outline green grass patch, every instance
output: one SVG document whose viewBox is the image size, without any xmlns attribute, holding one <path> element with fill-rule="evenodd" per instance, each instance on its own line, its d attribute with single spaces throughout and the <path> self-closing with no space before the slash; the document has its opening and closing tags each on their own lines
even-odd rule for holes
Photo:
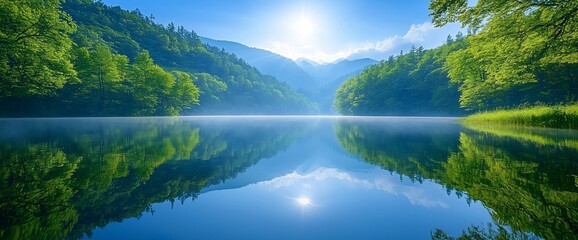
<svg viewBox="0 0 578 240">
<path fill-rule="evenodd" d="M 574 105 L 540 106 L 518 109 L 493 111 L 474 114 L 464 118 L 461 122 L 468 125 L 503 125 L 526 126 L 530 126 L 552 128 L 578 129 L 578 104 L 572 104 Z"/>
</svg>

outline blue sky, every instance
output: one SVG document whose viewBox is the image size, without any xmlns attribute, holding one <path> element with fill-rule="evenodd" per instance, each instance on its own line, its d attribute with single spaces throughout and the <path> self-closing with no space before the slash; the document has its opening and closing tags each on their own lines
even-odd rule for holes
<svg viewBox="0 0 578 240">
<path fill-rule="evenodd" d="M 172 0 L 154 1 L 132 0 L 103 0 L 106 5 L 120 6 L 128 10 L 138 9 L 147 16 L 152 14 L 157 22 L 164 24 L 173 23 L 195 31 L 198 35 L 215 39 L 234 41 L 253 47 L 269 50 L 293 59 L 306 58 L 320 62 L 329 62 L 344 58 L 351 59 L 369 57 L 379 60 L 384 59 L 393 54 L 398 54 L 400 50 L 406 50 L 412 45 L 430 48 L 438 46 L 444 42 L 448 34 L 455 35 L 460 29 L 458 24 L 449 25 L 440 29 L 434 28 L 428 15 L 429 0 L 413 0 L 409 1 L 393 0 L 217 0 Z"/>
</svg>

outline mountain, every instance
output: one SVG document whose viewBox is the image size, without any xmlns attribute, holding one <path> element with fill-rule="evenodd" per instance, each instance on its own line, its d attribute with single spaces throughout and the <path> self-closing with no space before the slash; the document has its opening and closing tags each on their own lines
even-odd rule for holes
<svg viewBox="0 0 578 240">
<path fill-rule="evenodd" d="M 309 93 L 309 97 L 318 104 L 321 113 L 326 114 L 332 114 L 336 113 L 332 106 L 335 98 L 335 94 L 339 86 L 348 79 L 357 75 L 370 66 L 378 63 L 378 61 L 367 58 L 355 60 L 340 60 L 327 64 L 320 64 L 310 60 L 304 59 L 298 59 L 297 64 L 303 68 L 307 72 L 315 78 L 317 82 L 320 82 L 321 87 L 316 91 Z"/>
<path fill-rule="evenodd" d="M 309 59 L 301 58 L 294 61 L 290 59 L 263 49 L 249 47 L 239 43 L 230 41 L 216 40 L 208 38 L 200 37 L 201 41 L 209 46 L 213 46 L 234 54 L 242 59 L 262 72 L 273 76 L 280 80 L 285 82 L 317 103 L 321 113 L 335 113 L 332 109 L 332 105 L 336 90 L 345 80 L 358 74 L 367 67 L 378 63 L 378 61 L 369 58 L 365 58 L 353 60 L 345 59 L 341 59 L 331 63 L 318 63 Z"/>
<path fill-rule="evenodd" d="M 378 63 L 378 61 L 372 59 L 366 58 L 361 59 L 353 60 L 342 59 L 331 63 L 324 64 L 320 64 L 310 60 L 306 59 L 299 59 L 296 61 L 299 66 L 323 85 L 327 84 L 343 76 L 362 70 L 368 66 Z"/>
<path fill-rule="evenodd" d="M 29 19 L 12 32 L 7 32 L 9 38 L 17 38 L 20 31 L 43 32 L 33 44 L 23 41 L 14 41 L 14 48 L 0 48 L 0 56 L 8 56 L 0 60 L 0 72 L 3 80 L 0 86 L 0 116 L 136 116 L 200 114 L 308 114 L 317 112 L 317 106 L 305 96 L 272 76 L 263 74 L 240 58 L 219 48 L 204 45 L 195 32 L 178 27 L 171 23 L 165 26 L 155 22 L 154 18 L 145 16 L 138 10 L 128 11 L 117 7 L 107 6 L 102 1 L 82 0 L 70 0 L 65 2 L 22 3 L 22 7 L 16 4 L 10 17 L 17 19 Z M 10 18 L 1 18 L 0 25 L 12 24 Z M 50 23 L 38 25 L 45 20 L 44 12 L 51 16 Z M 15 64 L 9 63 L 9 59 L 14 59 Z M 70 24 L 67 28 L 60 26 Z M 33 63 L 34 68 L 27 66 Z M 32 82 L 29 78 L 38 79 Z M 34 20 L 40 14 L 40 19 Z"/>
<path fill-rule="evenodd" d="M 294 88 L 299 91 L 308 91 L 319 87 L 317 82 L 305 71 L 293 61 L 290 59 L 263 49 L 253 48 L 236 42 L 210 39 L 211 38 L 200 37 L 200 40 L 204 43 L 208 45 L 223 49 L 236 55 L 246 61 L 250 65 L 254 66 L 262 73 L 274 76 L 281 81 L 285 82 Z"/>
<path fill-rule="evenodd" d="M 312 76 L 317 76 L 317 70 L 322 64 L 316 62 L 305 58 L 300 58 L 296 60 L 295 59 L 295 63 L 308 74 L 309 74 Z"/>
<path fill-rule="evenodd" d="M 278 54 L 262 49 L 250 47 L 236 42 L 212 39 L 203 37 L 199 37 L 202 42 L 208 45 L 223 49 L 236 55 L 244 60 L 249 64 L 257 68 L 260 72 L 274 76 L 278 79 L 287 83 L 296 89 L 308 93 L 315 92 L 326 85 L 346 75 L 359 72 L 368 66 L 378 63 L 378 61 L 372 59 L 366 58 L 354 60 L 343 59 L 330 63 L 321 64 L 305 58 L 301 58 L 294 61 Z"/>
</svg>

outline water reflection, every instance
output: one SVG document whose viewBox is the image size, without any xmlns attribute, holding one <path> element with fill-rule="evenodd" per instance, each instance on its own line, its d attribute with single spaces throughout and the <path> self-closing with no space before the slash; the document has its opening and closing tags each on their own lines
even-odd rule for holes
<svg viewBox="0 0 578 240">
<path fill-rule="evenodd" d="M 408 239 L 459 235 L 462 230 L 483 234 L 494 231 L 500 234 L 513 231 L 520 236 L 536 235 L 548 239 L 563 239 L 578 235 L 578 201 L 578 133 L 570 131 L 502 128 L 464 128 L 451 119 L 425 118 L 221 118 L 145 118 L 0 120 L 0 239 L 120 238 L 279 239 L 379 239 L 383 238 Z M 497 224 L 498 230 L 482 228 L 487 223 Z"/>
<path fill-rule="evenodd" d="M 210 185 L 219 183 L 234 177 L 263 158 L 270 157 L 290 145 L 304 130 L 304 126 L 292 124 L 284 121 L 266 122 L 235 120 L 202 121 L 173 118 L 115 118 L 109 119 L 72 119 L 0 120 L 0 211 L 0 239 L 27 239 L 44 238 L 49 239 L 78 238 L 85 234 L 91 235 L 92 229 L 127 218 L 141 216 L 143 212 L 152 211 L 151 204 L 156 202 L 180 200 L 197 196 L 201 190 Z"/>
<path fill-rule="evenodd" d="M 468 201 L 481 201 L 488 209 L 496 223 L 507 226 L 515 231 L 532 233 L 547 239 L 565 239 L 578 235 L 578 148 L 575 143 L 578 136 L 577 132 L 567 131 L 505 128 L 464 129 L 455 134 L 459 127 L 428 122 L 399 123 L 394 121 L 362 123 L 351 121 L 340 121 L 335 127 L 337 137 L 344 148 L 368 162 L 379 166 L 389 171 L 408 176 L 413 180 L 421 182 L 425 179 L 430 179 L 445 186 L 449 194 L 453 190 L 459 195 L 465 194 Z"/>
<path fill-rule="evenodd" d="M 493 218 L 519 231 L 531 232 L 548 239 L 563 239 L 578 235 L 578 161 L 578 148 L 554 144 L 545 144 L 532 138 L 518 137 L 527 134 L 526 130 L 518 131 L 509 128 L 510 135 L 489 134 L 485 132 L 467 131 L 460 135 L 460 151 L 449 158 L 445 167 L 448 184 L 468 192 L 471 197 L 483 201 L 485 205 L 492 209 Z M 554 139 L 547 135 L 533 135 L 539 138 L 544 139 L 548 138 L 558 141 L 565 142 L 564 138 Z M 552 129 L 549 134 L 558 132 Z"/>
<path fill-rule="evenodd" d="M 381 167 L 386 170 L 410 177 L 414 181 L 421 182 L 425 179 L 438 179 L 442 169 L 441 163 L 445 161 L 452 152 L 457 152 L 461 126 L 450 119 L 438 118 L 391 118 L 389 119 L 377 119 L 361 121 L 355 120 L 342 120 L 335 124 L 335 135 L 344 149 L 370 163 Z"/>
</svg>

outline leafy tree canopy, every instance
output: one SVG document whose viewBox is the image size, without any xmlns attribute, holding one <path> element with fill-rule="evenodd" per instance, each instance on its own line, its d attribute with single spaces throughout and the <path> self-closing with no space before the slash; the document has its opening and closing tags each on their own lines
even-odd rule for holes
<svg viewBox="0 0 578 240">
<path fill-rule="evenodd" d="M 431 15 L 436 26 L 442 26 L 448 23 L 458 21 L 475 33 L 479 33 L 469 37 L 470 47 L 449 56 L 447 63 L 450 78 L 455 82 L 461 83 L 461 105 L 469 109 L 476 110 L 515 105 L 523 103 L 544 102 L 562 102 L 576 100 L 578 59 L 578 2 L 562 0 L 526 0 L 514 1 L 492 0 L 479 0 L 473 7 L 465 0 L 433 0 L 430 5 Z M 534 91 L 538 88 L 544 89 L 546 92 Z"/>
<path fill-rule="evenodd" d="M 69 15 L 58 8 L 63 0 L 48 0 L 44 1 L 26 0 L 0 0 L 0 49 L 0 98 L 14 96 L 42 95 L 53 94 L 57 89 L 62 88 L 67 81 L 75 78 L 75 72 L 70 60 L 70 51 L 72 43 L 68 35 L 75 30 L 75 25 Z"/>
</svg>

